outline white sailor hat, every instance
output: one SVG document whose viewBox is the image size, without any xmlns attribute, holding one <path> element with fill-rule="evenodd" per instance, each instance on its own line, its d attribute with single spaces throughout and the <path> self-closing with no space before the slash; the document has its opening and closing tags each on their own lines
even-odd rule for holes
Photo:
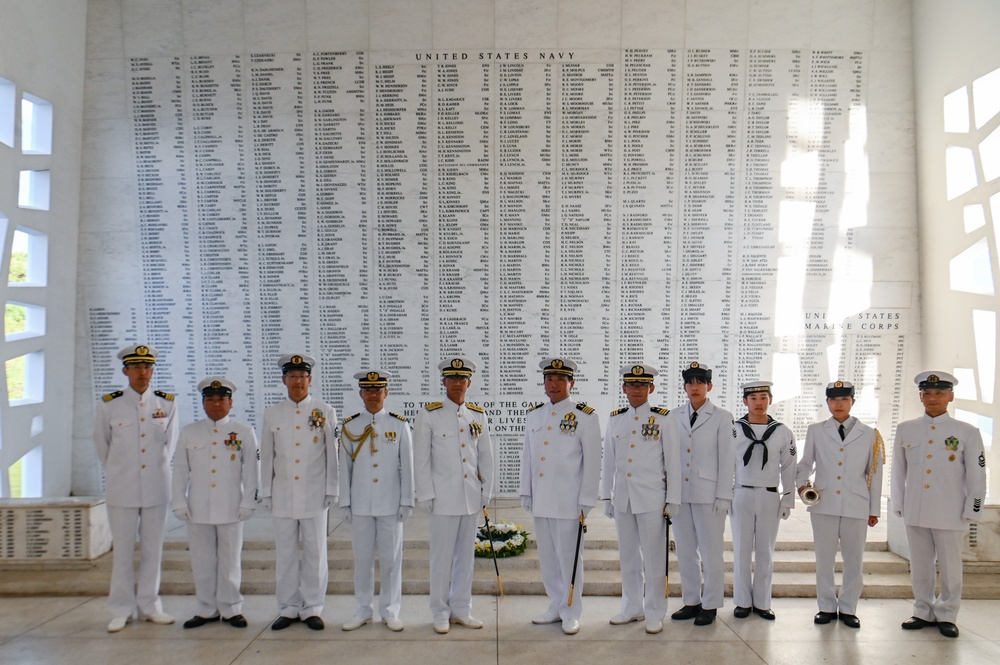
<svg viewBox="0 0 1000 665">
<path fill-rule="evenodd" d="M 839 380 L 827 384 L 825 393 L 827 398 L 841 397 L 844 396 L 855 397 L 855 390 L 852 383 Z"/>
<path fill-rule="evenodd" d="M 477 367 L 476 363 L 469 359 L 464 357 L 455 357 L 444 360 L 438 364 L 438 368 L 441 372 L 443 377 L 463 377 L 467 378 L 471 377 Z"/>
<path fill-rule="evenodd" d="M 158 356 L 158 350 L 151 345 L 145 344 L 132 344 L 122 349 L 118 352 L 117 357 L 122 360 L 124 365 L 137 364 L 155 364 L 156 357 Z"/>
<path fill-rule="evenodd" d="M 385 388 L 388 384 L 388 380 L 393 377 L 391 373 L 379 370 L 371 370 L 367 371 L 362 371 L 354 374 L 353 378 L 358 380 L 359 388 Z"/>
<path fill-rule="evenodd" d="M 567 376 L 573 378 L 575 372 L 578 367 L 574 361 L 564 358 L 558 358 L 552 357 L 540 361 L 539 366 L 542 370 L 544 375 L 554 374 Z"/>
<path fill-rule="evenodd" d="M 743 384 L 741 387 L 744 399 L 751 394 L 761 392 L 771 394 L 771 387 L 774 383 L 767 381 L 754 381 Z"/>
<path fill-rule="evenodd" d="M 210 376 L 201 381 L 197 387 L 198 391 L 204 396 L 214 395 L 231 396 L 236 390 L 235 384 L 226 378 L 221 376 Z"/>
<path fill-rule="evenodd" d="M 658 375 L 658 370 L 650 365 L 640 364 L 626 365 L 620 369 L 623 383 L 654 383 L 654 377 Z"/>
<path fill-rule="evenodd" d="M 940 371 L 926 371 L 919 374 L 914 378 L 914 382 L 917 383 L 920 390 L 927 389 L 951 389 L 958 384 L 958 379 L 951 374 Z"/>
<path fill-rule="evenodd" d="M 279 359 L 278 364 L 281 369 L 283 374 L 293 370 L 303 370 L 310 374 L 313 367 L 318 365 L 314 357 L 304 354 L 286 354 Z"/>
</svg>

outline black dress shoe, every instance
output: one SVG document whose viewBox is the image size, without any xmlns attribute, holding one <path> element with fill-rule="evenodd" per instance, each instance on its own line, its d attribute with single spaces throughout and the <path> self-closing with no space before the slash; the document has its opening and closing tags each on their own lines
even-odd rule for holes
<svg viewBox="0 0 1000 665">
<path fill-rule="evenodd" d="M 699 626 L 709 625 L 714 622 L 716 618 L 717 610 L 713 609 L 708 610 L 702 609 L 694 621 L 694 625 Z"/>
<path fill-rule="evenodd" d="M 814 617 L 814 623 L 816 624 L 823 625 L 828 624 L 837 619 L 839 613 L 835 612 L 831 612 L 819 611 Z"/>
<path fill-rule="evenodd" d="M 271 630 L 282 630 L 287 628 L 294 623 L 300 621 L 299 617 L 290 617 L 280 616 L 272 623 Z"/>
<path fill-rule="evenodd" d="M 948 622 L 938 622 L 939 631 L 943 636 L 951 638 L 957 638 L 959 635 L 959 629 L 954 623 Z"/>
<path fill-rule="evenodd" d="M 902 623 L 901 626 L 904 630 L 917 630 L 937 625 L 936 622 L 924 620 L 917 617 L 912 617 Z"/>
<path fill-rule="evenodd" d="M 751 611 L 751 607 L 741 607 L 737 606 L 734 610 L 734 616 L 741 619 L 746 618 L 750 615 Z"/>
<path fill-rule="evenodd" d="M 221 620 L 219 615 L 207 618 L 196 615 L 183 623 L 183 627 L 185 629 L 201 627 L 207 623 L 215 622 Z"/>
<path fill-rule="evenodd" d="M 321 617 L 317 616 L 311 616 L 304 619 L 304 621 L 308 628 L 318 631 L 324 629 L 325 625 Z"/>
<path fill-rule="evenodd" d="M 248 626 L 248 622 L 240 613 L 231 617 L 222 620 L 232 625 L 231 626 L 239 628 L 244 628 Z"/>
<path fill-rule="evenodd" d="M 773 611 L 769 609 L 761 609 L 754 607 L 753 610 L 757 615 L 766 620 L 772 621 L 775 620 L 775 615 Z"/>
<path fill-rule="evenodd" d="M 839 620 L 845 625 L 851 628 L 859 629 L 861 624 L 859 619 L 856 615 L 846 614 L 841 612 L 839 615 Z"/>
<path fill-rule="evenodd" d="M 679 610 L 675 611 L 670 617 L 674 620 L 687 620 L 692 619 L 698 616 L 702 609 L 701 604 L 688 606 L 686 605 Z"/>
</svg>

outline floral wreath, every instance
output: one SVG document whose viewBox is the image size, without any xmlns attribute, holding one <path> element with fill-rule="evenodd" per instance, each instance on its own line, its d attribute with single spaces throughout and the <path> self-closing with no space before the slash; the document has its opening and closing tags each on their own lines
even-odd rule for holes
<svg viewBox="0 0 1000 665">
<path fill-rule="evenodd" d="M 494 552 L 497 558 L 515 556 L 521 554 L 526 550 L 529 542 L 529 533 L 525 531 L 521 525 L 510 522 L 502 522 L 491 523 L 488 532 L 485 524 L 479 527 L 475 542 L 475 556 L 491 558 Z M 492 551 L 490 543 L 490 532 L 492 536 Z"/>
</svg>

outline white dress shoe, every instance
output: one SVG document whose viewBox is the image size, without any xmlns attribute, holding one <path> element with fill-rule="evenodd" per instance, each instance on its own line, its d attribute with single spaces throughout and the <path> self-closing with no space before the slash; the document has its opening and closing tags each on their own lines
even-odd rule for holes
<svg viewBox="0 0 1000 665">
<path fill-rule="evenodd" d="M 483 627 L 483 622 L 480 620 L 469 615 L 470 616 L 462 617 L 452 616 L 449 622 L 463 626 L 467 628 L 478 629 Z"/>
<path fill-rule="evenodd" d="M 657 634 L 661 632 L 663 628 L 663 624 L 662 620 L 647 620 L 645 624 L 645 632 L 649 634 Z"/>
<path fill-rule="evenodd" d="M 610 620 L 610 625 L 623 625 L 634 622 L 645 620 L 644 615 L 630 616 L 621 613 L 613 616 Z"/>
<path fill-rule="evenodd" d="M 114 617 L 109 623 L 107 627 L 107 632 L 112 633 L 118 632 L 123 630 L 126 626 L 130 619 L 130 617 Z"/>
<path fill-rule="evenodd" d="M 435 633 L 442 634 L 447 634 L 450 629 L 450 624 L 448 619 L 434 620 L 433 627 Z"/>
<path fill-rule="evenodd" d="M 562 630 L 565 634 L 570 635 L 574 635 L 578 633 L 580 629 L 580 625 L 578 620 L 572 619 L 564 619 L 562 622 Z"/>
<path fill-rule="evenodd" d="M 342 625 L 342 630 L 347 631 L 352 631 L 358 629 L 372 621 L 372 617 L 358 616 L 354 616 L 347 622 Z"/>
<path fill-rule="evenodd" d="M 560 622 L 560 617 L 558 613 L 545 612 L 532 618 L 532 623 L 538 625 L 542 625 Z"/>
<path fill-rule="evenodd" d="M 142 620 L 161 625 L 173 624 L 175 621 L 174 617 L 161 611 L 144 616 Z"/>
<path fill-rule="evenodd" d="M 403 630 L 404 626 L 402 621 L 397 617 L 383 617 L 383 622 L 388 629 L 394 632 L 399 632 Z"/>
</svg>

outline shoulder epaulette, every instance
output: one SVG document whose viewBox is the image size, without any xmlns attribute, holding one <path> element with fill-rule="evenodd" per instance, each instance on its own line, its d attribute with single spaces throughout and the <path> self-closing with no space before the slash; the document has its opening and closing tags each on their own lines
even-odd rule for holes
<svg viewBox="0 0 1000 665">
<path fill-rule="evenodd" d="M 582 403 L 577 403 L 576 408 L 578 410 L 580 410 L 586 414 L 593 414 L 595 410 L 594 408 L 585 404 L 581 402 Z"/>
<path fill-rule="evenodd" d="M 345 418 L 341 420 L 341 424 L 344 424 L 361 415 L 362 414 L 359 413 L 352 415 Z"/>
<path fill-rule="evenodd" d="M 408 418 L 406 416 L 400 415 L 389 411 L 389 415 L 395 418 L 404 422 L 408 422 Z"/>
<path fill-rule="evenodd" d="M 650 407 L 651 412 L 656 413 L 660 415 L 668 415 L 670 411 L 669 409 L 662 407 Z"/>
<path fill-rule="evenodd" d="M 469 410 L 474 411 L 480 413 L 485 413 L 485 409 L 481 406 L 477 404 L 473 403 L 468 403 L 467 401 L 466 406 Z"/>
<path fill-rule="evenodd" d="M 433 411 L 439 409 L 443 407 L 443 402 L 432 402 L 425 405 L 425 409 L 428 411 Z"/>
<path fill-rule="evenodd" d="M 160 397 L 169 401 L 174 401 L 175 397 L 173 394 L 158 390 L 154 391 L 154 393 L 156 396 Z"/>
<path fill-rule="evenodd" d="M 544 402 L 540 402 L 527 408 L 526 413 L 529 413 L 534 410 L 544 405 Z"/>
<path fill-rule="evenodd" d="M 628 407 L 625 407 L 612 411 L 610 415 L 613 417 L 627 412 L 628 411 Z"/>
<path fill-rule="evenodd" d="M 123 391 L 119 390 L 111 393 L 106 394 L 102 396 L 102 401 L 109 402 L 123 395 Z"/>
</svg>

